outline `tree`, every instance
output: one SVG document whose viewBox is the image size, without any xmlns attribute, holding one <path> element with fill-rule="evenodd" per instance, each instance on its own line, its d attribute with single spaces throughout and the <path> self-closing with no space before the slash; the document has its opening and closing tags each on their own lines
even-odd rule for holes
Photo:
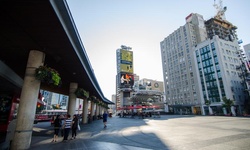
<svg viewBox="0 0 250 150">
<path fill-rule="evenodd" d="M 207 105 L 209 111 L 209 115 L 212 115 L 213 113 L 213 111 L 210 106 L 211 105 L 211 101 L 207 99 L 206 101 L 205 99 L 205 105 Z"/>
<path fill-rule="evenodd" d="M 205 105 L 210 106 L 211 102 L 210 100 L 205 100 Z"/>
<path fill-rule="evenodd" d="M 234 104 L 234 101 L 226 98 L 227 97 L 223 97 L 222 99 L 224 103 L 224 104 L 221 105 L 226 108 L 228 110 L 229 110 L 230 113 L 232 113 L 231 110 L 231 106 L 235 105 Z"/>
</svg>

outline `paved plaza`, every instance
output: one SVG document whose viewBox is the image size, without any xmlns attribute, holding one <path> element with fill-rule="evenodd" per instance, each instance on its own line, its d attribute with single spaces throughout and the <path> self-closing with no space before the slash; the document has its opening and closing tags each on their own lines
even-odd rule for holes
<svg viewBox="0 0 250 150">
<path fill-rule="evenodd" d="M 108 122 L 106 130 L 103 127 L 102 120 L 97 120 L 91 123 L 92 124 L 81 125 L 81 130 L 78 134 L 77 139 L 69 141 L 65 143 L 61 142 L 63 137 L 59 137 L 59 142 L 51 143 L 53 135 L 53 129 L 51 126 L 47 131 L 34 126 L 34 130 L 30 149 L 33 150 L 109 150 L 145 150 L 149 149 L 154 150 L 250 150 L 250 118 L 244 117 L 205 116 L 197 116 L 187 115 L 183 116 L 177 115 L 162 115 L 161 118 L 147 118 L 143 119 L 135 118 L 120 118 L 116 116 L 112 118 L 108 118 Z"/>
</svg>

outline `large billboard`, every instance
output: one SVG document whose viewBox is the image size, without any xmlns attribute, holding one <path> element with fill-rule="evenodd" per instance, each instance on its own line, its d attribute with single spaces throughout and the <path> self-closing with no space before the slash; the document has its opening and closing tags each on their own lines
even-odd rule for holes
<svg viewBox="0 0 250 150">
<path fill-rule="evenodd" d="M 121 72 L 124 72 L 133 74 L 133 53 L 132 51 L 124 50 L 120 50 L 120 59 L 121 57 L 120 68 Z"/>
<path fill-rule="evenodd" d="M 133 68 L 132 64 L 128 65 L 130 64 L 121 64 L 120 67 L 121 72 L 122 72 L 132 73 L 133 75 Z"/>
<path fill-rule="evenodd" d="M 119 75 L 120 79 L 120 87 L 123 88 L 132 88 L 134 84 L 134 78 L 133 74 L 124 73 L 120 73 L 120 77 Z"/>
</svg>

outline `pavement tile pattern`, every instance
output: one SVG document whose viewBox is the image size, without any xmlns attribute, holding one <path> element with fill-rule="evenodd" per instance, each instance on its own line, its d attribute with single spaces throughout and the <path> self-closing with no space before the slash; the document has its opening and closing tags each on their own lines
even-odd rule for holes
<svg viewBox="0 0 250 150">
<path fill-rule="evenodd" d="M 34 128 L 30 149 L 31 150 L 250 150 L 250 118 L 246 117 L 209 116 L 176 115 L 162 115 L 161 118 L 156 118 L 152 117 L 143 119 L 126 117 L 127 118 L 120 118 L 116 116 L 108 119 L 107 128 L 103 128 L 102 120 L 96 120 L 88 124 L 81 125 L 81 131 L 79 131 L 76 139 L 65 142 L 61 142 L 63 137 L 59 137 L 58 142 L 51 142 L 53 135 L 53 129 L 52 127 L 47 130 L 43 130 L 37 135 L 38 129 Z"/>
</svg>

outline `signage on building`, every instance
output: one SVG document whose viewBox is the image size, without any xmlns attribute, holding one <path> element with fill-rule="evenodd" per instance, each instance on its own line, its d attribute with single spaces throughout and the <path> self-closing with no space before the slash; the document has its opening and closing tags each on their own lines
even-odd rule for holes
<svg viewBox="0 0 250 150">
<path fill-rule="evenodd" d="M 128 88 L 133 86 L 134 84 L 134 78 L 133 74 L 124 73 L 120 73 L 120 87 L 123 88 Z"/>
<path fill-rule="evenodd" d="M 185 18 L 186 20 L 186 22 L 190 22 L 192 18 L 193 13 L 192 15 L 192 13 L 190 14 Z"/>
<path fill-rule="evenodd" d="M 133 53 L 132 51 L 124 50 L 120 50 L 120 56 L 121 60 L 120 65 L 120 71 L 122 72 L 129 73 L 133 74 Z"/>
</svg>

